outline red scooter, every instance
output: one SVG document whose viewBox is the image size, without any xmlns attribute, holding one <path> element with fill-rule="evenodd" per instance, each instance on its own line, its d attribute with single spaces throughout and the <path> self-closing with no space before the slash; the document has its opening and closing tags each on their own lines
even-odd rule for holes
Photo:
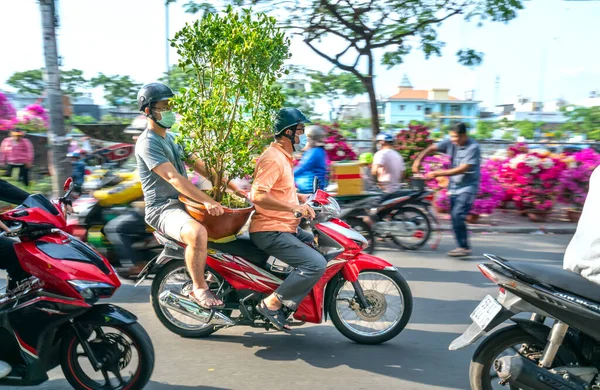
<svg viewBox="0 0 600 390">
<path fill-rule="evenodd" d="M 289 326 L 299 326 L 307 322 L 320 323 L 329 315 L 336 328 L 345 336 L 358 343 L 377 344 L 390 340 L 401 332 L 408 322 L 412 311 L 412 296 L 409 286 L 396 267 L 381 259 L 361 252 L 367 245 L 365 238 L 336 217 L 340 209 L 335 199 L 323 191 L 318 190 L 310 196 L 308 203 L 316 212 L 317 218 L 309 223 L 315 236 L 315 247 L 328 261 L 327 268 L 323 276 L 293 314 L 293 320 L 288 320 Z M 226 304 L 224 309 L 205 310 L 187 297 L 192 288 L 192 282 L 184 262 L 184 246 L 158 233 L 154 233 L 165 248 L 162 253 L 150 262 L 138 277 L 138 284 L 151 274 L 155 275 L 152 283 L 151 296 L 154 310 L 160 321 L 172 332 L 185 337 L 205 337 L 222 328 L 233 326 L 248 326 L 269 329 L 273 326 L 254 309 L 259 301 L 277 288 L 291 271 L 289 266 L 259 250 L 248 237 L 241 236 L 229 243 L 209 243 L 206 279 L 214 293 Z M 233 311 L 240 313 L 233 317 Z"/>
<path fill-rule="evenodd" d="M 0 385 L 37 385 L 49 379 L 46 372 L 60 364 L 67 380 L 74 389 L 142 389 L 150 379 L 154 365 L 154 349 L 149 337 L 134 315 L 116 305 L 95 303 L 100 299 L 111 297 L 120 286 L 120 281 L 108 261 L 87 245 L 63 231 L 66 226 L 66 210 L 73 187 L 71 178 L 65 184 L 66 195 L 53 203 L 40 194 L 29 196 L 19 207 L 0 215 L 0 220 L 12 231 L 7 235 L 21 238 L 14 245 L 22 273 L 18 277 L 10 274 L 6 293 L 0 295 L 0 359 L 10 364 L 12 371 L 0 380 Z"/>
</svg>

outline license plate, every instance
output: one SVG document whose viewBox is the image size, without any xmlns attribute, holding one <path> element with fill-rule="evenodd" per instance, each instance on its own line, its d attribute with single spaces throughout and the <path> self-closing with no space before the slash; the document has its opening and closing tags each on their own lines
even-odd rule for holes
<svg viewBox="0 0 600 390">
<path fill-rule="evenodd" d="M 471 313 L 470 317 L 474 323 L 476 323 L 483 330 L 495 317 L 502 309 L 502 305 L 495 300 L 491 295 L 487 295 L 480 303 L 472 313 Z"/>
</svg>

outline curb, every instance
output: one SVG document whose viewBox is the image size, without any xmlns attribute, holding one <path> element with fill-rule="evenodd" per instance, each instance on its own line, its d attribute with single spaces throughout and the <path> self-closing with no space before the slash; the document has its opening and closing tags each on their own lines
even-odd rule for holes
<svg viewBox="0 0 600 390">
<path fill-rule="evenodd" d="M 467 225 L 470 232 L 475 233 L 494 233 L 517 234 L 530 234 L 534 233 L 539 234 L 574 234 L 576 230 L 576 226 L 569 225 L 567 226 L 497 226 L 487 226 Z M 450 225 L 442 225 L 440 230 L 446 232 L 452 232 L 453 230 Z"/>
</svg>

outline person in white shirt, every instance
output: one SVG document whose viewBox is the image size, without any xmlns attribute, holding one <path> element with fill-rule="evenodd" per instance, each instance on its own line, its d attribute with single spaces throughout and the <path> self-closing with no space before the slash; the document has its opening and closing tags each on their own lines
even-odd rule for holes
<svg viewBox="0 0 600 390">
<path fill-rule="evenodd" d="M 593 172 L 590 178 L 588 194 L 578 223 L 576 231 L 567 248 L 564 257 L 563 268 L 579 274 L 591 281 L 600 285 L 600 230 L 597 225 L 600 214 L 600 167 L 597 167 Z"/>
<path fill-rule="evenodd" d="M 373 177 L 375 178 L 380 189 L 387 193 L 392 193 L 398 191 L 405 172 L 405 164 L 402 156 L 397 151 L 393 149 L 393 138 L 390 134 L 384 133 L 379 133 L 376 138 L 378 151 L 374 154 L 371 170 Z"/>
</svg>

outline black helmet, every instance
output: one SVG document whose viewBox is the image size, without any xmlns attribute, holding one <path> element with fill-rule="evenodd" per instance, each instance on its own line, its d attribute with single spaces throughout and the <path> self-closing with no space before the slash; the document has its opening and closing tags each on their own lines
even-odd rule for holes
<svg viewBox="0 0 600 390">
<path fill-rule="evenodd" d="M 150 83 L 143 86 L 138 93 L 137 100 L 138 110 L 142 112 L 153 103 L 160 101 L 168 100 L 174 96 L 173 91 L 169 87 L 164 84 L 155 82 L 156 83 Z"/>
<path fill-rule="evenodd" d="M 295 108 L 284 108 L 279 111 L 274 130 L 275 135 L 279 135 L 284 131 L 289 128 L 300 123 L 312 123 L 301 111 Z"/>
</svg>

